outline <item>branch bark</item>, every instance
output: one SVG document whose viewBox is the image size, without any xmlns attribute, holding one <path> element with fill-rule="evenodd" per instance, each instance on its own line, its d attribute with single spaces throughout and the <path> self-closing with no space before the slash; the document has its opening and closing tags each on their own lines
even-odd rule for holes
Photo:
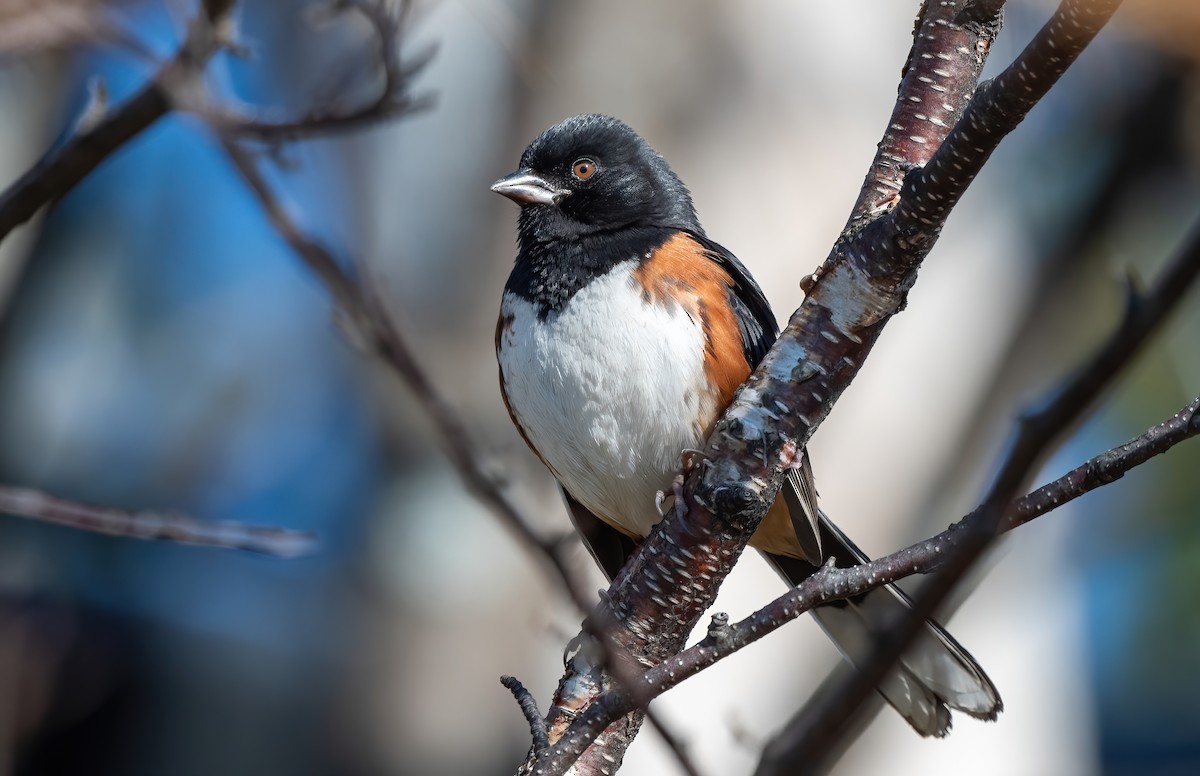
<svg viewBox="0 0 1200 776">
<path fill-rule="evenodd" d="M 817 606 L 861 594 L 912 575 L 940 572 L 934 587 L 948 592 L 954 585 L 945 573 L 963 562 L 965 553 L 979 553 L 981 537 L 986 543 L 1093 490 L 1118 480 L 1128 471 L 1189 438 L 1200 435 L 1200 400 L 1199 396 L 1170 418 L 1130 441 L 1094 457 L 1067 474 L 999 508 L 996 494 L 945 532 L 871 562 L 851 568 L 828 567 L 737 624 L 711 628 L 707 639 L 647 671 L 636 688 L 638 704 L 657 696 Z M 1014 445 L 996 482 L 1020 485 L 1022 472 L 1034 464 L 1047 443 L 1077 420 L 1175 308 L 1200 275 L 1200 223 L 1185 246 L 1162 273 L 1151 291 L 1144 295 L 1131 290 L 1123 322 L 1084 366 L 1045 401 L 1041 410 L 1020 420 L 1026 439 Z M 857 696 L 844 687 L 822 695 L 823 702 L 805 709 L 767 746 L 758 773 L 766 774 L 820 771 L 825 756 L 834 749 L 852 714 L 904 647 L 895 631 L 882 637 L 883 650 L 850 678 Z M 602 730 L 638 705 L 630 695 L 609 692 L 590 707 L 576 722 L 583 730 Z M 912 614 L 897 628 L 922 623 L 934 608 L 922 606 L 923 592 Z"/>
<path fill-rule="evenodd" d="M 808 285 L 810 293 L 764 361 L 746 383 L 710 437 L 703 463 L 688 474 L 678 513 L 661 521 L 611 587 L 605 601 L 609 621 L 622 624 L 611 636 L 631 657 L 650 667 L 678 652 L 776 495 L 784 471 L 797 463 L 798 453 L 855 375 L 889 318 L 904 307 L 907 292 L 950 211 L 996 145 L 1057 78 L 1115 10 L 1118 3 L 1066 0 L 1030 48 L 1035 54 L 1051 44 L 1062 50 L 1055 59 L 1021 56 L 1009 71 L 1015 72 L 967 103 L 999 24 L 954 23 L 958 9 L 950 4 L 925 4 L 887 135 L 871 168 L 847 228 Z M 569 665 L 548 715 L 553 746 L 540 757 L 529 759 L 521 770 L 539 774 L 608 773 L 618 765 L 637 727 L 636 716 L 610 723 L 604 715 L 579 714 L 613 685 L 594 665 Z M 1004 106 L 1006 125 L 976 137 L 968 116 L 991 116 L 989 105 Z M 916 173 L 940 154 L 953 173 Z M 954 127 L 960 139 L 948 147 L 943 142 L 951 131 L 944 116 L 964 115 Z M 943 113 L 924 110 L 919 118 L 909 106 L 934 103 Z M 897 175 L 906 172 L 898 201 L 894 195 Z M 1030 69 L 1043 61 L 1050 68 L 1042 73 Z"/>
<path fill-rule="evenodd" d="M 861 566 L 846 568 L 828 567 L 740 622 L 712 628 L 706 638 L 643 674 L 642 696 L 655 698 L 712 665 L 769 634 L 817 606 L 861 594 L 912 575 L 934 573 L 946 562 L 947 551 L 961 545 L 966 525 L 981 518 L 982 509 L 971 513 L 942 533 Z M 1014 501 L 1004 513 L 997 532 L 1005 533 L 1044 515 L 1089 492 L 1120 479 L 1125 473 L 1186 440 L 1200 435 L 1200 397 L 1196 397 L 1170 418 L 1126 443 L 1100 454 L 1059 478 Z M 588 708 L 580 722 L 590 728 L 602 728 L 634 708 L 629 698 L 610 693 Z M 761 772 L 793 773 L 816 769 L 817 763 L 782 762 L 784 752 L 773 752 L 769 769 Z"/>
<path fill-rule="evenodd" d="M 143 510 L 131 511 L 73 501 L 30 489 L 0 485 L 0 512 L 52 524 L 114 536 L 147 540 L 162 540 L 188 544 L 244 550 L 276 556 L 292 558 L 312 554 L 316 548 L 316 537 L 312 532 L 291 530 L 272 526 L 256 526 L 230 522 L 203 521 L 180 513 Z"/>
<path fill-rule="evenodd" d="M 818 768 L 850 725 L 857 709 L 937 610 L 1004 528 L 1017 494 L 1053 445 L 1088 412 L 1127 364 L 1174 309 L 1200 273 L 1200 223 L 1184 247 L 1160 276 L 1151 292 L 1143 296 L 1129 283 L 1125 315 L 1121 325 L 1097 352 L 1038 409 L 1018 417 L 1015 437 L 981 506 L 961 524 L 961 531 L 943 547 L 936 546 L 938 576 L 914 597 L 912 611 L 877 640 L 873 654 L 841 686 L 806 706 L 771 743 L 757 773 L 764 775 L 791 772 L 800 762 L 807 768 Z M 1195 407 L 1189 404 L 1180 414 L 1189 414 L 1194 419 Z"/>
</svg>

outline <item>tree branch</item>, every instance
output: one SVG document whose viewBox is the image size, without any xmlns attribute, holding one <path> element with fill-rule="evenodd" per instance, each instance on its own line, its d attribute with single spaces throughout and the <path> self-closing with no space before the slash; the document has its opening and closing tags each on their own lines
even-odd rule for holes
<svg viewBox="0 0 1200 776">
<path fill-rule="evenodd" d="M 1113 335 L 1040 409 L 1023 414 L 1018 420 L 1015 437 L 981 506 L 964 522 L 938 563 L 939 575 L 914 597 L 912 610 L 877 640 L 875 650 L 842 687 L 802 710 L 770 746 L 759 771 L 762 775 L 789 772 L 796 762 L 820 763 L 850 722 L 857 708 L 900 656 L 948 596 L 1001 531 L 1017 493 L 1053 445 L 1084 416 L 1190 288 L 1200 271 L 1200 224 L 1196 225 L 1187 243 L 1161 275 L 1151 292 L 1142 297 L 1129 285 L 1124 319 Z"/>
<path fill-rule="evenodd" d="M 947 550 L 959 546 L 967 523 L 978 520 L 983 511 L 976 510 L 942 533 L 891 554 L 859 566 L 845 568 L 827 567 L 737 624 L 727 624 L 698 643 L 644 673 L 642 691 L 645 696 L 656 697 L 820 605 L 863 594 L 884 585 L 917 574 L 932 574 L 944 565 Z M 1089 492 L 1120 479 L 1124 474 L 1185 440 L 1200 435 L 1200 397 L 1195 398 L 1173 416 L 1126 443 L 1101 453 L 1068 473 L 1011 503 L 998 529 L 1002 533 L 1017 528 Z M 578 723 L 588 729 L 602 729 L 634 708 L 627 697 L 609 693 L 588 708 Z M 803 766 L 772 761 L 770 772 L 794 772 L 818 765 L 806 761 Z M 781 760 L 783 752 L 770 755 Z"/>
<path fill-rule="evenodd" d="M 606 604 L 613 620 L 624 625 L 612 635 L 624 650 L 648 667 L 661 662 L 680 650 L 688 632 L 705 610 L 776 495 L 785 470 L 797 464 L 800 450 L 854 377 L 888 319 L 902 308 L 918 267 L 931 248 L 954 201 L 945 202 L 919 233 L 899 232 L 895 216 L 911 197 L 921 209 L 948 197 L 939 188 L 948 184 L 940 175 L 907 175 L 899 202 L 888 214 L 868 220 L 874 212 L 886 207 L 884 178 L 889 165 L 919 164 L 942 128 L 935 121 L 915 118 L 916 124 L 901 124 L 890 150 L 885 141 L 850 218 L 850 225 L 815 278 L 805 302 L 714 429 L 703 462 L 689 473 L 678 513 L 661 521 L 609 590 Z M 924 104 L 928 87 L 947 103 L 949 114 L 977 77 L 995 26 L 973 24 L 959 29 L 952 21 L 957 9 L 948 4 L 925 5 L 897 102 L 899 115 L 905 102 Z M 556 722 L 575 719 L 607 687 L 603 675 L 578 682 L 579 671 L 570 665 L 549 712 L 553 746 L 527 768 L 538 774 L 560 774 L 573 764 L 577 773 L 603 773 L 620 761 L 637 724 L 619 721 L 604 727 L 586 711 L 555 741 Z M 1005 132 L 978 138 L 970 151 L 981 164 Z M 1005 90 L 1027 89 L 1017 78 L 993 85 L 989 99 L 1002 101 Z M 1066 0 L 1057 15 L 1074 19 L 1094 4 Z M 1068 46 L 1053 67 L 1060 73 L 1083 47 Z M 1095 25 L 1108 17 L 1090 10 L 1083 15 Z M 973 37 L 975 45 L 963 45 L 960 34 Z M 603 744 L 587 748 L 603 731 Z M 1116 2 L 1101 4 L 1110 15 Z M 954 31 L 954 36 L 937 34 L 941 28 Z M 959 86 L 953 90 L 934 78 Z"/>
<path fill-rule="evenodd" d="M 0 241 L 44 206 L 61 198 L 114 152 L 174 109 L 196 113 L 225 134 L 268 142 L 298 140 L 362 127 L 426 108 L 433 103 L 429 96 L 412 96 L 410 83 L 427 65 L 434 51 L 430 48 L 405 61 L 399 54 L 400 31 L 410 12 L 411 2 L 392 3 L 387 0 L 333 0 L 333 11 L 352 9 L 366 18 L 374 33 L 384 82 L 377 97 L 349 108 L 316 105 L 299 117 L 273 120 L 227 108 L 214 101 L 200 83 L 205 64 L 221 48 L 240 49 L 230 17 L 237 0 L 204 0 L 177 54 L 162 66 L 146 86 L 120 106 L 52 150 L 0 195 Z"/>
<path fill-rule="evenodd" d="M 17 226 L 31 218 L 44 205 L 62 197 L 113 152 L 172 110 L 194 109 L 201 113 L 214 104 L 204 87 L 203 72 L 208 61 L 220 48 L 240 49 L 231 15 L 237 0 L 202 0 L 197 16 L 192 20 L 180 49 L 135 96 L 110 113 L 94 107 L 103 103 L 93 99 L 74 135 L 43 158 L 0 195 L 0 241 Z M 277 140 L 332 132 L 391 117 L 423 107 L 429 102 L 408 96 L 412 79 L 430 59 L 428 54 L 410 62 L 401 62 L 398 42 L 409 3 L 404 1 L 398 8 L 387 0 L 335 0 L 335 6 L 352 8 L 369 20 L 376 36 L 384 83 L 382 93 L 367 103 L 348 110 L 326 109 L 319 105 L 299 119 L 271 124 L 253 121 L 224 123 L 226 133 L 244 133 L 259 139 Z M 76 527 L 123 535 L 136 535 L 220 544 L 222 535 L 255 546 L 263 543 L 273 529 L 246 528 L 248 538 L 242 539 L 233 525 L 204 523 L 181 517 L 164 517 L 149 513 L 125 513 L 93 507 L 68 510 L 69 502 L 55 502 L 54 514 L 65 521 L 69 512 Z M 361 330 L 386 330 L 382 308 L 370 309 L 371 303 L 331 256 L 318 245 L 308 243 L 277 205 L 272 219 L 280 229 L 292 228 L 295 234 L 285 234 L 294 244 L 306 250 L 305 261 L 329 288 L 338 309 L 353 313 Z M 306 535 L 284 532 L 277 538 L 281 544 Z M 260 177 L 260 198 L 273 203 Z M 389 344 L 399 353 L 408 352 L 398 340 Z M 25 498 L 16 505 L 32 503 Z"/>
<path fill-rule="evenodd" d="M 182 514 L 141 510 L 130 511 L 72 501 L 47 494 L 36 490 L 0 485 L 0 512 L 37 521 L 115 536 L 148 540 L 161 540 L 198 545 L 236 549 L 289 558 L 312 554 L 316 548 L 315 534 L 309 531 L 299 531 L 269 526 L 254 526 L 231 522 L 202 521 Z"/>
<path fill-rule="evenodd" d="M 228 43 L 219 32 L 228 28 L 225 22 L 236 0 L 203 0 L 197 16 L 190 25 L 184 41 L 176 55 L 159 69 L 151 81 L 135 95 L 95 124 L 90 130 L 76 134 L 51 151 L 0 195 L 0 242 L 16 227 L 32 218 L 43 206 L 61 198 L 115 151 L 172 110 L 171 95 L 180 91 L 181 84 L 195 77 L 211 57 Z"/>
<path fill-rule="evenodd" d="M 384 0 L 330 0 L 329 15 L 352 10 L 361 15 L 371 27 L 384 80 L 376 97 L 352 108 L 318 104 L 299 117 L 278 119 L 234 110 L 202 100 L 187 108 L 201 116 L 214 128 L 224 135 L 273 143 L 299 140 L 362 128 L 427 109 L 434 103 L 430 95 L 412 95 L 411 82 L 431 60 L 436 48 L 430 46 L 407 59 L 401 57 L 399 44 L 403 39 L 402 32 L 412 13 L 412 0 L 391 3 Z"/>
<path fill-rule="evenodd" d="M 891 227 L 897 236 L 913 243 L 932 242 L 954 206 L 1002 139 L 1017 126 L 1104 26 L 1120 4 L 1122 0 L 1066 0 L 1011 65 L 992 81 L 981 84 L 960 119 L 926 165 L 910 174 L 904 193 L 893 214 Z"/>
<path fill-rule="evenodd" d="M 911 575 L 940 572 L 935 583 L 922 591 L 908 617 L 880 641 L 881 647 L 861 669 L 848 677 L 853 689 L 844 686 L 822 696 L 822 703 L 806 709 L 768 745 L 758 772 L 769 774 L 818 769 L 825 754 L 833 749 L 853 713 L 907 646 L 900 638 L 914 636 L 942 599 L 924 600 L 935 589 L 945 594 L 993 538 L 1123 476 L 1125 472 L 1200 432 L 1200 397 L 1190 403 L 1170 419 L 1125 444 L 1101 454 L 1062 477 L 1014 501 L 1004 499 L 998 487 L 1017 489 L 1047 444 L 1075 422 L 1170 313 L 1200 274 L 1200 228 L 1198 224 L 1185 247 L 1162 273 L 1148 295 L 1132 294 L 1122 323 L 1084 367 L 1053 394 L 1041 411 L 1027 415 L 1019 424 L 1019 435 L 983 505 L 941 534 L 871 562 L 850 568 L 827 567 L 745 620 L 713 631 L 705 640 L 645 672 L 644 685 L 637 687 L 639 699 L 654 697 L 816 607 L 833 601 L 856 596 Z M 608 693 L 579 717 L 569 736 L 582 740 L 608 726 L 637 705 L 628 694 Z M 957 578 L 950 575 L 961 566 Z"/>
<path fill-rule="evenodd" d="M 445 401 L 421 368 L 387 308 L 374 292 L 350 275 L 325 247 L 305 233 L 277 199 L 259 169 L 255 159 L 233 139 L 222 135 L 221 141 L 235 167 L 255 194 L 274 228 L 327 289 L 352 341 L 377 357 L 405 383 L 431 419 L 441 438 L 451 462 L 470 491 L 499 518 L 502 524 L 561 582 L 572 599 L 585 612 L 590 605 L 589 591 L 575 577 L 559 553 L 560 541 L 538 535 L 516 505 L 507 497 L 479 454 L 458 414 Z"/>
</svg>

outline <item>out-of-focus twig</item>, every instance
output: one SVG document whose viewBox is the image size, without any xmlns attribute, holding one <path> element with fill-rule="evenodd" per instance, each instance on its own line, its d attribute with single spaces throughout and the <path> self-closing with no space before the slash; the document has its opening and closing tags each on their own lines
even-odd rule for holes
<svg viewBox="0 0 1200 776">
<path fill-rule="evenodd" d="M 215 129 L 224 135 L 273 143 L 298 140 L 362 128 L 424 110 L 433 104 L 432 95 L 414 94 L 410 82 L 427 66 L 436 50 L 431 46 L 402 57 L 400 45 L 404 38 L 403 33 L 412 15 L 412 0 L 392 2 L 385 0 L 332 0 L 326 10 L 329 15 L 352 11 L 362 16 L 371 27 L 383 81 L 375 97 L 350 107 L 319 103 L 300 116 L 288 118 L 274 118 L 265 113 L 247 112 L 244 108 L 234 109 L 211 102 L 204 95 L 184 108 L 199 115 Z"/>
<path fill-rule="evenodd" d="M 117 149 L 172 110 L 212 106 L 202 80 L 206 64 L 219 49 L 242 50 L 231 15 L 237 0 L 201 0 L 199 11 L 189 24 L 184 40 L 175 56 L 162 65 L 147 85 L 123 104 L 110 110 L 102 82 L 93 82 L 92 96 L 72 135 L 38 162 L 0 196 L 0 241 L 15 227 L 31 218 L 42 206 L 63 196 Z M 385 79 L 383 94 L 366 104 L 342 110 L 317 108 L 297 120 L 270 125 L 275 129 L 268 133 L 266 123 L 223 124 L 224 130 L 263 139 L 283 139 L 353 128 L 369 121 L 381 120 L 423 107 L 426 102 L 408 97 L 410 81 L 429 58 L 402 62 L 398 51 L 399 33 L 409 2 L 398 4 L 385 0 L 336 0 L 335 5 L 351 8 L 366 17 L 375 31 Z M 116 534 L 163 538 L 196 537 L 180 540 L 213 543 L 223 535 L 239 540 L 236 527 L 222 524 L 205 533 L 213 524 L 149 513 L 126 513 L 93 508 L 91 513 L 75 512 L 76 526 Z M 305 258 L 329 288 L 339 309 L 358 315 L 358 323 L 372 327 L 382 316 L 373 316 L 367 300 L 327 253 L 310 251 Z M 261 542 L 264 529 L 247 528 L 249 541 Z M 64 503 L 53 513 L 61 517 L 68 514 Z M 293 536 L 282 533 L 281 542 Z"/>
<path fill-rule="evenodd" d="M 214 101 L 202 82 L 204 66 L 215 53 L 224 47 L 239 52 L 242 48 L 230 16 L 237 0 L 204 0 L 177 54 L 162 66 L 146 86 L 122 104 L 104 112 L 94 111 L 95 101 L 91 102 L 78 131 L 51 151 L 0 195 L 0 241 L 19 225 L 29 220 L 40 208 L 62 197 L 116 150 L 174 109 L 196 113 L 224 134 L 270 142 L 294 140 L 359 128 L 420 110 L 433 103 L 428 96 L 413 95 L 410 82 L 426 66 L 434 50 L 430 48 L 403 59 L 399 51 L 400 32 L 409 12 L 410 2 L 393 3 L 386 0 L 334 0 L 336 10 L 353 10 L 369 21 L 375 36 L 384 82 L 378 96 L 353 106 L 317 105 L 299 117 L 271 120 L 245 111 L 237 112 Z"/>
<path fill-rule="evenodd" d="M 419 365 L 386 306 L 377 295 L 377 290 L 363 284 L 349 274 L 328 249 L 306 234 L 278 200 L 263 175 L 253 154 L 229 137 L 222 137 L 222 142 L 231 160 L 259 201 L 272 225 L 328 290 L 338 313 L 343 316 L 353 340 L 378 358 L 402 379 L 428 414 L 442 439 L 450 459 L 469 490 L 496 514 L 507 529 L 561 580 L 575 603 L 585 612 L 590 607 L 589 594 L 561 557 L 559 540 L 539 535 L 489 471 L 458 414 L 444 399 Z"/>
<path fill-rule="evenodd" d="M 151 54 L 124 27 L 117 17 L 117 7 L 130 4 L 129 0 L 0 0 L 0 64 L 10 58 L 14 59 L 47 51 L 56 51 L 95 44 L 109 45 L 128 50 L 142 58 L 148 58 Z"/>
<path fill-rule="evenodd" d="M 229 26 L 224 21 L 232 10 L 236 0 L 203 0 L 197 15 L 190 24 L 184 41 L 177 53 L 159 69 L 150 82 L 133 96 L 105 115 L 89 117 L 87 132 L 73 135 L 43 156 L 38 162 L 0 195 L 0 242 L 16 227 L 32 218 L 42 207 L 62 197 L 116 150 L 172 110 L 170 95 L 184 91 L 182 82 L 198 78 L 206 62 L 227 43 L 219 34 Z"/>
<path fill-rule="evenodd" d="M 179 513 L 142 510 L 131 511 L 73 501 L 30 489 L 0 485 L 0 512 L 43 522 L 121 537 L 151 540 L 161 540 L 198 545 L 236 549 L 289 558 L 312 554 L 317 547 L 315 533 L 270 526 L 259 526 L 223 521 L 204 521 Z"/>
</svg>

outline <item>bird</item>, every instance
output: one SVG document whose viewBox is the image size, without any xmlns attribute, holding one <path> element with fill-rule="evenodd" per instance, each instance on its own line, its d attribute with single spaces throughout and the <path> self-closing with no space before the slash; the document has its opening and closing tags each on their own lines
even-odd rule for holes
<svg viewBox="0 0 1200 776">
<path fill-rule="evenodd" d="M 660 517 L 662 493 L 669 493 L 684 451 L 699 449 L 736 392 L 776 340 L 779 325 L 760 287 L 734 254 L 705 235 L 687 187 L 651 145 L 624 122 L 599 113 L 571 117 L 541 132 L 523 152 L 517 170 L 492 184 L 491 190 L 519 204 L 516 259 L 503 291 L 495 338 L 502 399 L 522 439 L 558 481 L 570 517 L 593 558 L 611 581 Z M 921 736 L 945 736 L 951 727 L 951 708 L 990 721 L 1003 709 L 998 691 L 973 657 L 938 624 L 930 620 L 914 644 L 877 689 Z M 806 450 L 750 541 L 790 586 L 798 584 L 832 558 L 839 567 L 864 563 L 868 559 L 820 509 Z M 889 586 L 812 610 L 815 618 L 851 663 L 864 659 L 878 630 L 912 603 L 898 587 Z"/>
</svg>

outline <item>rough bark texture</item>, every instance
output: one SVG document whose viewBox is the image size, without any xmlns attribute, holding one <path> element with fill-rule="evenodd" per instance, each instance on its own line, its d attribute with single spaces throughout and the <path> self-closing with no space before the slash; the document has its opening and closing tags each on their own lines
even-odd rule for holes
<svg viewBox="0 0 1200 776">
<path fill-rule="evenodd" d="M 710 438 L 704 457 L 688 476 L 676 515 L 661 522 L 608 591 L 602 620 L 616 652 L 624 652 L 644 666 L 654 666 L 680 650 L 689 632 L 710 604 L 777 493 L 784 470 L 799 463 L 798 453 L 858 370 L 888 317 L 902 308 L 916 262 L 877 261 L 853 241 L 857 225 L 893 206 L 906 170 L 925 162 L 949 130 L 952 121 L 966 106 L 999 25 L 962 27 L 952 22 L 959 9 L 955 4 L 940 3 L 924 6 L 914 33 L 914 42 L 887 135 L 869 171 L 843 240 L 819 273 L 820 279 L 759 368 L 746 384 Z M 574 762 L 573 772 L 605 774 L 615 771 L 639 723 L 632 717 L 599 729 L 583 724 L 567 725 L 614 683 L 596 661 L 577 660 L 571 661 L 555 695 L 548 718 L 553 746 L 541 757 L 525 762 L 523 771 L 540 774 L 562 773 Z M 936 104 L 923 110 L 917 107 L 936 98 Z"/>
<path fill-rule="evenodd" d="M 902 309 L 920 263 L 933 245 L 947 216 L 1001 138 L 1018 123 L 1107 20 L 1120 2 L 1066 2 L 1010 69 L 967 105 L 999 25 L 998 3 L 969 8 L 954 2 L 927 3 L 922 10 L 892 118 L 844 233 L 821 268 L 808 280 L 809 295 L 713 432 L 702 460 L 687 476 L 676 513 L 660 523 L 608 591 L 602 617 L 615 649 L 650 667 L 678 652 L 776 495 L 783 474 L 857 372 L 889 317 Z M 606 713 L 585 711 L 612 682 L 596 662 L 571 662 L 550 710 L 552 747 L 524 764 L 522 771 L 548 775 L 566 772 L 608 774 L 617 768 L 638 723 L 633 717 L 610 725 Z M 620 709 L 624 700 L 606 696 L 600 709 Z"/>
</svg>

